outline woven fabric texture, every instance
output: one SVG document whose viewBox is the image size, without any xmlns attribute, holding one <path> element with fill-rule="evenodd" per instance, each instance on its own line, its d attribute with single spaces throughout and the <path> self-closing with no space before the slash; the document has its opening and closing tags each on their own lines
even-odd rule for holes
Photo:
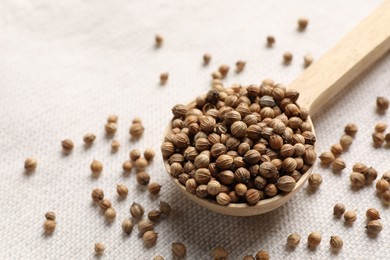
<svg viewBox="0 0 390 260">
<path fill-rule="evenodd" d="M 318 142 L 318 152 L 326 151 L 340 139 L 345 123 L 354 122 L 359 126 L 359 131 L 350 150 L 343 155 L 348 167 L 339 175 L 317 165 L 314 171 L 323 175 L 323 183 L 317 192 L 310 192 L 306 185 L 291 201 L 273 212 L 258 216 L 241 218 L 220 215 L 199 207 L 181 195 L 166 174 L 159 149 L 164 129 L 171 117 L 171 107 L 178 103 L 186 103 L 210 89 L 210 75 L 222 62 L 232 67 L 224 85 L 258 83 L 267 76 L 287 84 L 303 71 L 303 56 L 310 52 L 316 60 L 380 4 L 381 0 L 279 1 L 232 1 L 163 1 L 123 0 L 103 1 L 81 0 L 53 1 L 2 0 L 0 4 L 0 156 L 1 160 L 0 175 L 0 259 L 94 259 L 94 243 L 101 242 L 107 246 L 102 259 L 151 259 L 158 254 L 172 260 L 171 242 L 182 241 L 187 247 L 187 259 L 211 259 L 213 247 L 224 246 L 230 253 L 230 259 L 240 259 L 261 249 L 268 251 L 272 259 L 384 259 L 390 255 L 390 209 L 384 206 L 376 195 L 374 185 L 355 191 L 350 188 L 349 175 L 354 162 L 361 161 L 377 169 L 380 175 L 389 169 L 389 148 L 373 149 L 371 137 L 375 123 L 382 121 L 390 123 L 390 111 L 380 116 L 375 111 L 375 99 L 380 95 L 390 97 L 390 56 L 386 55 L 368 71 L 362 75 L 317 114 L 314 121 Z M 130 236 L 124 236 L 121 229 L 121 221 L 129 215 L 129 206 L 135 201 L 144 205 L 146 211 L 157 208 L 160 199 L 169 202 L 174 210 L 171 217 L 161 220 L 154 229 L 160 234 L 155 247 L 145 248 L 136 226 Z M 121 167 L 131 149 L 153 147 L 158 153 L 148 169 L 152 180 L 162 184 L 161 195 L 151 197 L 144 187 L 137 185 L 134 172 L 124 176 Z M 113 224 L 107 225 L 99 208 L 93 205 L 90 194 L 94 187 L 102 188 L 118 213 Z M 365 233 L 365 210 L 373 206 L 381 211 L 384 230 L 375 239 Z M 110 142 L 104 135 L 104 124 L 109 113 L 119 115 L 118 131 L 114 137 L 122 143 L 118 153 L 111 153 Z M 344 202 L 348 209 L 357 209 L 358 218 L 352 227 L 345 226 L 342 220 L 334 219 L 332 209 L 336 202 Z M 135 116 L 142 118 L 146 131 L 140 141 L 130 141 L 128 129 Z M 42 226 L 46 211 L 56 211 L 57 227 L 53 236 L 44 236 Z M 322 242 L 316 251 L 307 249 L 307 235 L 313 231 L 322 232 Z M 286 249 L 286 238 L 292 231 L 302 234 L 301 244 L 294 250 Z M 330 252 L 329 241 L 331 235 L 338 235 L 344 239 L 344 248 L 337 254 Z M 104 163 L 104 169 L 99 179 L 92 179 L 89 166 L 94 158 Z M 25 157 L 37 157 L 38 167 L 34 174 L 26 175 L 23 168 Z M 75 143 L 75 150 L 68 156 L 62 155 L 60 141 L 70 137 Z M 116 186 L 119 182 L 129 186 L 129 194 L 126 200 L 117 200 Z M 98 136 L 90 150 L 83 147 L 82 136 L 92 131 Z M 296 29 L 299 16 L 307 16 L 310 22 L 306 31 L 300 34 Z M 282 65 L 282 53 L 290 50 L 294 56 L 291 66 Z M 246 69 L 238 75 L 234 71 L 235 62 L 240 59 L 247 61 Z M 153 47 L 156 32 L 164 36 L 164 44 L 159 50 Z M 270 33 L 276 37 L 276 45 L 271 49 L 265 47 L 265 39 Z M 169 71 L 169 80 L 165 86 L 159 86 L 159 74 Z M 212 58 L 209 67 L 202 66 L 202 55 L 211 52 Z"/>
</svg>

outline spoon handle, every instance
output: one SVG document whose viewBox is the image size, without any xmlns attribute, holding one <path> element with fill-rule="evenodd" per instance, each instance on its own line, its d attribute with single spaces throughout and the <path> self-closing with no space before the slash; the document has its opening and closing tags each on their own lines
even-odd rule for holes
<svg viewBox="0 0 390 260">
<path fill-rule="evenodd" d="M 303 107 L 309 108 L 310 115 L 314 115 L 321 107 L 331 99 L 355 78 L 370 66 L 390 49 L 390 0 L 387 0 L 376 9 L 323 56 L 311 65 L 297 78 L 288 86 L 300 92 L 299 104 Z"/>
</svg>

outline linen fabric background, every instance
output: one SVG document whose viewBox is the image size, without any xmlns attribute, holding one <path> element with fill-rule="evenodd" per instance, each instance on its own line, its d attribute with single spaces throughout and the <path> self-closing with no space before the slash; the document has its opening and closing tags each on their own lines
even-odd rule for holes
<svg viewBox="0 0 390 260">
<path fill-rule="evenodd" d="M 210 75 L 222 62 L 232 67 L 224 85 L 260 83 L 266 76 L 287 84 L 303 71 L 303 56 L 310 52 L 316 60 L 382 2 L 378 0 L 314 1 L 232 1 L 147 1 L 131 0 L 100 1 L 84 0 L 52 1 L 2 0 L 0 4 L 0 119 L 0 199 L 0 259 L 94 259 L 94 243 L 101 242 L 107 247 L 102 259 L 151 259 L 158 253 L 171 260 L 171 242 L 182 241 L 187 247 L 187 259 L 211 259 L 213 247 L 224 246 L 230 253 L 230 259 L 240 259 L 261 249 L 267 250 L 273 259 L 384 259 L 390 255 L 390 209 L 384 206 L 376 195 L 374 185 L 355 191 L 350 188 L 349 176 L 353 163 L 361 161 L 377 169 L 380 175 L 389 169 L 390 149 L 372 147 L 371 135 L 375 124 L 380 121 L 389 123 L 390 113 L 379 115 L 375 112 L 376 96 L 390 96 L 390 56 L 386 55 L 368 71 L 357 79 L 314 117 L 318 153 L 329 150 L 331 145 L 338 142 L 346 123 L 353 122 L 359 126 L 359 131 L 350 150 L 341 156 L 347 161 L 347 168 L 339 175 L 317 165 L 314 171 L 323 175 L 323 183 L 318 191 L 313 193 L 306 186 L 289 202 L 273 212 L 253 217 L 233 217 L 220 215 L 199 207 L 181 195 L 166 174 L 159 150 L 165 128 L 171 116 L 171 107 L 178 103 L 186 103 L 210 89 Z M 130 236 L 124 236 L 121 229 L 121 221 L 129 216 L 129 206 L 135 201 L 144 205 L 146 211 L 157 208 L 160 199 L 169 202 L 173 209 L 171 217 L 162 220 L 154 228 L 160 235 L 155 247 L 145 248 L 136 226 Z M 161 194 L 155 198 L 135 182 L 135 171 L 125 176 L 120 168 L 132 148 L 144 149 L 152 146 L 158 153 L 148 169 L 152 180 L 162 184 Z M 117 218 L 111 225 L 107 224 L 99 208 L 92 204 L 90 194 L 94 187 L 101 187 L 117 211 Z M 381 212 L 384 229 L 375 239 L 365 233 L 365 210 L 373 206 Z M 117 154 L 110 151 L 110 140 L 104 137 L 104 124 L 109 114 L 119 115 L 119 127 L 115 136 L 122 144 Z M 345 226 L 342 220 L 334 219 L 332 209 L 336 202 L 344 202 L 348 209 L 357 209 L 358 218 L 352 227 Z M 131 121 L 136 116 L 141 117 L 146 130 L 139 141 L 130 142 L 128 131 Z M 52 236 L 43 236 L 44 213 L 51 210 L 57 213 L 57 228 Z M 307 236 L 312 230 L 322 233 L 322 244 L 314 251 L 307 249 Z M 344 241 L 344 247 L 337 255 L 330 252 L 329 241 L 331 235 L 340 235 Z M 285 247 L 286 237 L 293 232 L 302 234 L 301 243 L 294 251 Z M 94 158 L 105 164 L 100 178 L 92 180 L 89 165 Z M 25 157 L 37 157 L 38 167 L 34 174 L 26 175 L 23 168 Z M 75 150 L 68 156 L 62 156 L 60 141 L 70 137 L 75 143 Z M 129 186 L 129 195 L 123 202 L 117 199 L 116 186 L 119 182 Z M 92 131 L 98 136 L 90 150 L 83 147 L 82 136 Z M 299 16 L 309 17 L 307 31 L 300 33 L 296 29 Z M 294 56 L 291 66 L 282 65 L 282 53 L 290 50 Z M 234 72 L 235 62 L 240 59 L 248 63 L 241 75 Z M 161 49 L 154 49 L 154 36 L 158 33 L 164 36 L 164 43 Z M 265 37 L 270 34 L 276 37 L 276 45 L 270 49 L 265 47 Z M 159 86 L 159 74 L 169 71 L 169 80 L 165 86 Z M 210 66 L 202 67 L 202 55 L 207 52 L 212 54 Z"/>
</svg>

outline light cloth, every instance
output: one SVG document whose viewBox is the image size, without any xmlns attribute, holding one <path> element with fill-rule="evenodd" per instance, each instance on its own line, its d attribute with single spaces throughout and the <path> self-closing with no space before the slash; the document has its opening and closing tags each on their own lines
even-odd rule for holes
<svg viewBox="0 0 390 260">
<path fill-rule="evenodd" d="M 247 254 L 254 254 L 261 249 L 267 250 L 273 259 L 384 259 L 390 255 L 390 209 L 382 205 L 373 186 L 354 191 L 350 188 L 349 175 L 354 162 L 361 161 L 377 169 L 380 175 L 389 168 L 389 149 L 372 147 L 371 135 L 376 121 L 389 122 L 390 111 L 380 117 L 375 111 L 375 98 L 380 95 L 390 96 L 390 55 L 386 56 L 339 95 L 314 118 L 318 140 L 318 152 L 328 151 L 332 144 L 337 143 L 346 123 L 355 122 L 360 129 L 349 151 L 341 156 L 347 161 L 347 168 L 339 175 L 317 165 L 314 171 L 323 174 L 323 183 L 317 192 L 311 194 L 306 186 L 288 203 L 275 211 L 259 216 L 242 218 L 218 215 L 200 207 L 181 195 L 165 173 L 159 149 L 164 129 L 171 117 L 170 107 L 178 103 L 185 103 L 210 89 L 210 75 L 222 62 L 232 67 L 225 82 L 227 86 L 237 82 L 243 84 L 260 83 L 266 76 L 287 84 L 303 71 L 303 56 L 309 52 L 317 59 L 380 4 L 381 0 L 281 1 L 187 1 L 96 1 L 2 0 L 0 4 L 0 119 L 0 177 L 0 259 L 94 259 L 94 243 L 101 242 L 107 246 L 102 259 L 151 259 L 158 253 L 171 260 L 171 242 L 182 241 L 187 247 L 187 259 L 211 259 L 213 247 L 224 246 L 231 254 L 231 259 L 240 259 Z M 157 208 L 160 199 L 172 203 L 173 215 L 160 221 L 155 228 L 159 235 L 156 247 L 145 248 L 136 226 L 130 236 L 124 236 L 120 226 L 123 219 L 130 216 L 129 207 L 133 201 L 141 203 L 147 211 Z M 161 195 L 155 198 L 136 183 L 134 170 L 129 176 L 123 175 L 121 167 L 131 148 L 144 149 L 152 146 L 158 153 L 148 170 L 152 180 L 162 184 Z M 118 213 L 114 223 L 107 225 L 99 208 L 93 205 L 90 194 L 94 187 L 102 188 Z M 365 234 L 365 210 L 373 206 L 381 212 L 384 229 L 376 239 Z M 119 128 L 115 136 L 122 145 L 117 153 L 110 153 L 110 141 L 104 137 L 104 124 L 108 114 L 118 114 Z M 333 219 L 332 208 L 336 202 L 344 202 L 348 209 L 357 209 L 358 220 L 351 227 L 344 226 L 343 220 Z M 131 121 L 136 116 L 141 117 L 146 130 L 140 141 L 130 142 L 128 131 Z M 47 210 L 57 213 L 57 228 L 52 236 L 44 236 L 42 226 Z M 307 235 L 312 231 L 322 232 L 322 242 L 316 251 L 307 249 Z M 338 255 L 330 252 L 329 243 L 330 235 L 340 235 L 344 241 L 344 247 Z M 302 234 L 301 244 L 294 250 L 287 249 L 284 242 L 291 232 Z M 36 172 L 30 175 L 24 174 L 23 165 L 25 157 L 37 157 L 38 165 Z M 92 179 L 89 166 L 94 158 L 103 162 L 104 169 L 99 179 Z M 75 148 L 70 156 L 62 156 L 60 141 L 66 138 L 74 140 Z M 83 149 L 82 136 L 88 132 L 95 132 L 98 138 L 90 149 Z M 126 200 L 118 201 L 115 188 L 118 183 L 126 184 L 130 191 Z M 301 16 L 310 18 L 306 32 L 297 32 L 297 18 Z M 282 66 L 282 53 L 290 50 L 294 56 L 291 66 Z M 241 75 L 234 72 L 235 62 L 240 59 L 248 63 Z M 275 36 L 277 44 L 271 49 L 265 47 L 265 37 L 270 34 Z M 158 33 L 165 37 L 161 49 L 154 49 L 154 36 Z M 202 67 L 202 57 L 207 51 L 213 56 L 209 67 Z M 163 88 L 159 84 L 159 74 L 169 71 L 169 80 Z"/>
</svg>

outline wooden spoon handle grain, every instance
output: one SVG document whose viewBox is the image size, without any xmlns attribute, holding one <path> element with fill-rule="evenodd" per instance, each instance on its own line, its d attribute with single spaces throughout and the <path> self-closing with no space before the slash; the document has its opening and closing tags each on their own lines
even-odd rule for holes
<svg viewBox="0 0 390 260">
<path fill-rule="evenodd" d="M 296 80 L 291 83 L 289 87 L 296 89 L 300 92 L 299 104 L 304 107 L 309 108 L 311 115 L 315 114 L 320 108 L 332 98 L 355 78 L 370 66 L 390 49 L 390 0 L 386 0 L 356 27 L 322 57 L 306 69 Z"/>
</svg>

